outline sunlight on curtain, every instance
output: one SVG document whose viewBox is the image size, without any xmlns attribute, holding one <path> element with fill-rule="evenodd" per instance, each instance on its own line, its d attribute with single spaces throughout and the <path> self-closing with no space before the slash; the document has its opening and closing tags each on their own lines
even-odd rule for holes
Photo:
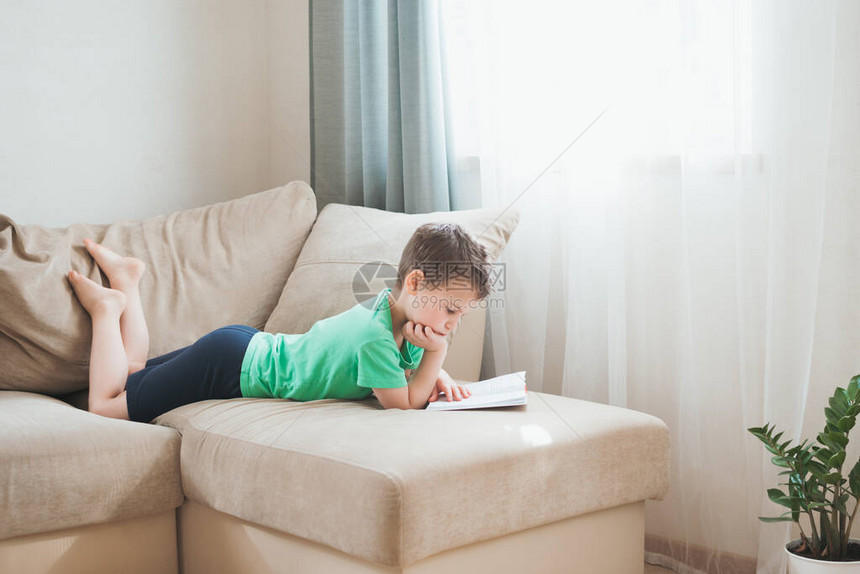
<svg viewBox="0 0 860 574">
<path fill-rule="evenodd" d="M 799 534 L 792 524 L 763 524 L 756 517 L 782 514 L 765 493 L 782 480 L 760 443 L 744 429 L 772 422 L 790 438 L 813 437 L 823 427 L 826 398 L 860 369 L 858 359 L 860 300 L 855 276 L 860 236 L 851 222 L 860 212 L 860 139 L 856 128 L 860 119 L 860 3 L 751 1 L 709 2 L 696 0 L 587 2 L 443 0 L 440 6 L 448 93 L 456 161 L 472 170 L 473 193 L 487 206 L 517 205 L 522 220 L 502 258 L 508 269 L 502 309 L 489 308 L 491 348 L 484 363 L 497 373 L 526 370 L 529 388 L 631 408 L 660 417 L 672 429 L 672 485 L 666 501 L 646 503 L 646 532 L 649 538 L 671 540 L 672 552 L 649 552 L 649 560 L 679 569 L 686 563 L 708 572 L 749 571 L 756 558 L 758 574 L 784 572 L 784 544 Z"/>
</svg>

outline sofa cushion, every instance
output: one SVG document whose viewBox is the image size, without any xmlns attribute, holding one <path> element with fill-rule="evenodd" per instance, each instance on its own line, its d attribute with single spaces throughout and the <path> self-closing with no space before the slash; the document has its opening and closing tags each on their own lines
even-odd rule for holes
<svg viewBox="0 0 860 574">
<path fill-rule="evenodd" d="M 653 416 L 622 408 L 530 391 L 527 406 L 460 411 L 380 410 L 371 400 L 355 401 L 320 400 L 304 403 L 266 399 L 208 401 L 182 406 L 158 417 L 154 423 L 174 427 L 182 433 L 181 474 L 186 497 L 216 510 L 326 545 L 373 562 L 402 567 L 439 552 L 559 520 L 644 499 L 663 499 L 669 483 L 669 433 L 665 424 Z"/>
<path fill-rule="evenodd" d="M 4 357 L 0 376 L 0 389 L 33 391 L 56 395 L 87 388 L 91 332 L 90 317 L 77 299 L 65 275 L 71 268 L 106 286 L 109 284 L 81 242 L 87 236 L 121 254 L 136 256 L 147 263 L 147 271 L 141 281 L 141 297 L 150 335 L 150 358 L 190 344 L 208 332 L 223 325 L 241 323 L 261 328 L 274 308 L 316 216 L 315 198 L 307 183 L 295 181 L 287 185 L 234 200 L 142 220 L 126 220 L 107 225 L 74 224 L 64 229 L 15 224 L 10 218 L 0 215 L 0 357 Z"/>
<path fill-rule="evenodd" d="M 77 409 L 55 398 L 28 392 L 0 391 L 0 517 L 0 539 L 144 516 L 176 508 L 184 501 L 179 470 L 180 434 L 168 428 L 107 418 Z"/>
<path fill-rule="evenodd" d="M 328 204 L 322 209 L 277 304 L 263 330 L 274 333 L 304 333 L 317 321 L 345 311 L 358 303 L 371 302 L 382 286 L 393 288 L 402 251 L 417 227 L 427 222 L 450 222 L 460 224 L 487 248 L 490 262 L 497 261 L 519 221 L 519 210 L 514 206 L 419 214 L 407 214 L 341 204 Z M 480 370 L 485 308 L 481 308 L 469 312 L 459 325 L 448 334 L 449 351 L 444 367 L 455 379 L 472 380 Z M 373 276 L 383 284 L 367 283 Z M 460 347 L 468 348 L 468 353 L 461 352 Z M 458 331 L 463 335 L 455 340 Z"/>
</svg>

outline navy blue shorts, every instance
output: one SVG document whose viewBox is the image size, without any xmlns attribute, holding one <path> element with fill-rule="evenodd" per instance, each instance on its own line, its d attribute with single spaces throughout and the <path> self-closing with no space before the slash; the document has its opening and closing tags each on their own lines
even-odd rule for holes
<svg viewBox="0 0 860 574">
<path fill-rule="evenodd" d="M 144 368 L 128 376 L 126 385 L 129 419 L 133 421 L 148 422 L 163 413 L 186 404 L 211 399 L 241 398 L 240 381 L 240 371 L 245 352 L 252 336 L 260 330 L 244 325 L 229 325 L 215 330 L 202 337 L 191 345 L 148 360 Z"/>
</svg>

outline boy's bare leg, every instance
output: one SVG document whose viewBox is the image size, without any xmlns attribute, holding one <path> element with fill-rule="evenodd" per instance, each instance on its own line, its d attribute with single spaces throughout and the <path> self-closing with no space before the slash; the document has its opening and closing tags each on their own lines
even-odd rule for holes
<svg viewBox="0 0 860 574">
<path fill-rule="evenodd" d="M 128 419 L 128 413 L 124 388 L 127 376 L 128 363 L 119 326 L 120 317 L 126 307 L 126 295 L 120 291 L 106 288 L 74 271 L 69 271 L 68 278 L 80 302 L 91 316 L 93 331 L 89 371 L 89 411 L 105 416 Z"/>
<path fill-rule="evenodd" d="M 146 268 L 144 261 L 131 257 L 124 257 L 104 246 L 86 238 L 84 243 L 93 258 L 109 279 L 111 288 L 120 291 L 126 295 L 127 305 L 119 320 L 120 330 L 128 362 L 128 375 L 144 368 L 147 360 L 149 348 L 149 335 L 140 298 L 139 282 Z"/>
</svg>

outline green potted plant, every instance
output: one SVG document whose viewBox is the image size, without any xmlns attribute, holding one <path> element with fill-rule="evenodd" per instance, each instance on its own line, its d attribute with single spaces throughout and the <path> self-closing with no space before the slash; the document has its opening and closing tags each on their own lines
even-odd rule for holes
<svg viewBox="0 0 860 574">
<path fill-rule="evenodd" d="M 786 544 L 790 574 L 834 573 L 860 572 L 860 540 L 851 539 L 850 535 L 860 504 L 860 458 L 855 462 L 846 478 L 843 474 L 849 431 L 854 427 L 860 408 L 860 374 L 851 379 L 847 389 L 838 387 L 829 401 L 829 407 L 825 408 L 826 422 L 824 430 L 817 437 L 818 444 L 804 442 L 789 449 L 790 440 L 780 443 L 783 432 L 773 435 L 774 426 L 754 427 L 747 430 L 763 442 L 767 450 L 775 455 L 771 460 L 775 465 L 787 469 L 778 474 L 788 476 L 788 482 L 778 484 L 788 487 L 786 492 L 779 488 L 768 489 L 768 496 L 774 502 L 789 509 L 782 516 L 773 518 L 759 517 L 762 522 L 794 521 L 799 525 L 801 538 Z M 810 536 L 805 532 L 800 522 L 801 515 L 806 515 L 810 524 Z"/>
</svg>

